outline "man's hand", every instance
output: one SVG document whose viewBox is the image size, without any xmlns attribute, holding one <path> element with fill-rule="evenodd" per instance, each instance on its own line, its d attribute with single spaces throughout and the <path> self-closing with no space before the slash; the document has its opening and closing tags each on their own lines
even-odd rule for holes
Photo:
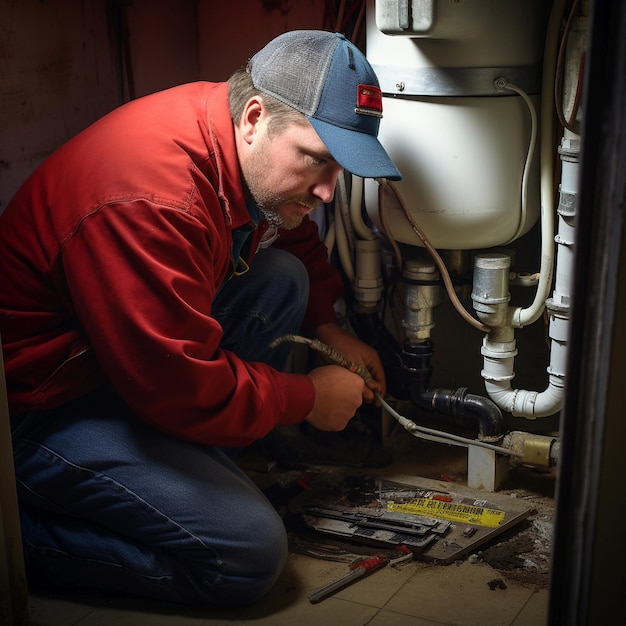
<svg viewBox="0 0 626 626">
<path fill-rule="evenodd" d="M 313 370 L 308 375 L 314 385 L 316 394 L 313 408 L 306 419 L 312 426 L 325 431 L 340 431 L 344 429 L 362 403 L 365 386 L 364 381 L 361 377 L 338 365 L 321 366 Z"/>
<path fill-rule="evenodd" d="M 342 329 L 338 324 L 330 323 L 321 326 L 316 329 L 316 334 L 320 341 L 330 346 L 336 351 L 350 360 L 363 365 L 369 370 L 374 382 L 373 386 L 383 398 L 386 393 L 386 383 L 384 370 L 377 351 L 353 335 Z M 363 399 L 368 402 L 375 401 L 373 389 L 363 387 Z"/>
</svg>

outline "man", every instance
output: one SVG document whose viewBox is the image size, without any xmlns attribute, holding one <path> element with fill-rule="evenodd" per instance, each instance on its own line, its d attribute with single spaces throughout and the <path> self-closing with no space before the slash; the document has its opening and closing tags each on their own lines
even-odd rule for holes
<svg viewBox="0 0 626 626">
<path fill-rule="evenodd" d="M 324 365 L 304 374 L 284 371 L 287 344 L 272 350 L 271 341 L 287 333 L 312 333 L 349 358 L 368 367 L 381 394 L 385 391 L 384 372 L 376 352 L 337 325 L 333 304 L 342 292 L 339 277 L 329 263 L 309 212 L 331 198 L 342 167 L 360 176 L 399 178 L 399 173 L 376 138 L 383 105 L 375 76 L 363 55 L 341 35 L 319 31 L 296 31 L 275 38 L 226 84 L 192 83 L 148 96 L 116 109 L 58 149 L 31 175 L 0 218 L 0 330 L 3 341 L 26 564 L 29 574 L 60 584 L 126 592 L 177 602 L 235 605 L 250 604 L 264 595 L 276 581 L 287 559 L 286 531 L 273 507 L 232 460 L 235 450 L 267 435 L 274 427 L 307 421 L 319 430 L 342 431 L 363 400 L 373 401 L 373 394 L 360 377 L 336 365 Z"/>
</svg>

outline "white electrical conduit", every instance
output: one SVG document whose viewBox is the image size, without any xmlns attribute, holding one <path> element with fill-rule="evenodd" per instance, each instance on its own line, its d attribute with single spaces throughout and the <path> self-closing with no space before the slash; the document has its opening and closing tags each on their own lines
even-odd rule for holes
<svg viewBox="0 0 626 626">
<path fill-rule="evenodd" d="M 537 115 L 533 104 L 528 95 L 517 86 L 507 82 L 504 78 L 496 80 L 495 85 L 497 89 L 504 89 L 515 92 L 522 97 L 529 111 L 531 118 L 531 134 L 523 171 L 521 191 L 521 204 L 520 217 L 517 230 L 507 243 L 514 241 L 521 235 L 526 219 L 527 213 L 528 191 L 528 179 L 530 168 L 535 150 L 537 131 Z"/>
<path fill-rule="evenodd" d="M 511 307 L 508 314 L 511 325 L 515 328 L 521 328 L 535 322 L 542 314 L 552 283 L 554 259 L 554 167 L 553 163 L 555 151 L 553 143 L 554 93 L 554 84 L 556 73 L 556 62 L 561 23 L 564 11 L 565 0 L 555 0 L 549 21 L 544 52 L 544 66 L 542 79 L 541 118 L 540 184 L 541 188 L 541 259 L 538 284 L 534 300 L 528 308 Z"/>
<path fill-rule="evenodd" d="M 339 175 L 337 181 L 337 187 L 338 193 L 336 205 L 336 215 L 338 213 L 342 225 L 346 234 L 346 242 L 348 246 L 349 253 L 351 258 L 354 259 L 354 248 L 355 236 L 352 221 L 351 223 L 350 206 L 346 182 L 344 175 Z"/>
<path fill-rule="evenodd" d="M 345 180 L 343 185 L 341 184 L 342 178 L 341 175 L 338 179 L 337 192 L 335 196 L 335 205 L 334 228 L 339 259 L 347 279 L 352 283 L 354 279 L 355 271 L 351 248 L 345 223 L 344 216 L 347 212 L 348 201 L 345 185 Z"/>
<path fill-rule="evenodd" d="M 368 240 L 375 240 L 376 234 L 364 222 L 362 216 L 362 205 L 364 182 L 362 178 L 352 175 L 351 193 L 349 207 L 351 222 L 355 232 L 361 239 Z"/>
<path fill-rule="evenodd" d="M 376 240 L 376 235 L 363 221 L 361 208 L 363 195 L 363 178 L 352 175 L 351 193 L 349 199 L 348 196 L 345 177 L 347 173 L 343 172 L 338 176 L 335 198 L 335 213 L 333 222 L 325 241 L 326 246 L 330 257 L 332 249 L 336 242 L 341 264 L 348 279 L 352 282 L 355 277 L 355 235 L 364 240 Z"/>
</svg>

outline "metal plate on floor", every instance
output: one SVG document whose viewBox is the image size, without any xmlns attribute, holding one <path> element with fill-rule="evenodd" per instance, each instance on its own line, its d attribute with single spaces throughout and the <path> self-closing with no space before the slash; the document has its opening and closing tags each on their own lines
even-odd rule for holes
<svg viewBox="0 0 626 626">
<path fill-rule="evenodd" d="M 309 501 L 300 504 L 300 512 L 306 524 L 320 533 L 353 542 L 392 548 L 404 544 L 412 550 L 418 558 L 447 564 L 476 551 L 479 547 L 527 518 L 532 511 L 526 504 L 507 496 L 473 490 L 459 485 L 410 476 L 384 477 L 346 477 L 348 489 L 328 489 L 323 497 L 316 496 Z"/>
</svg>

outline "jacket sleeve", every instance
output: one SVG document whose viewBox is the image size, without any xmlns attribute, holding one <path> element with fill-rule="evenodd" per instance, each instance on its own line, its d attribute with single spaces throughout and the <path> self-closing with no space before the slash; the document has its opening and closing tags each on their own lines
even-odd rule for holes
<svg viewBox="0 0 626 626">
<path fill-rule="evenodd" d="M 324 323 L 336 322 L 337 318 L 334 305 L 343 293 L 343 285 L 341 277 L 338 272 L 327 260 L 328 252 L 326 247 L 319 236 L 317 224 L 306 216 L 301 225 L 297 228 L 290 231 L 280 229 L 280 236 L 273 245 L 290 252 L 301 260 L 307 269 L 310 280 L 309 302 L 304 322 L 306 329 L 311 332 Z"/>
<path fill-rule="evenodd" d="M 172 435 L 206 444 L 229 446 L 245 445 L 265 435 L 275 426 L 300 422 L 310 412 L 314 401 L 314 388 L 308 376 L 280 372 L 263 363 L 242 361 L 235 354 L 221 349 L 222 328 L 210 314 L 216 287 L 229 269 L 223 265 L 229 257 L 222 248 L 229 245 L 219 228 L 184 211 L 145 200 L 103 206 L 83 220 L 78 230 L 64 244 L 62 259 L 73 307 L 107 376 L 132 408 L 148 422 Z"/>
</svg>

